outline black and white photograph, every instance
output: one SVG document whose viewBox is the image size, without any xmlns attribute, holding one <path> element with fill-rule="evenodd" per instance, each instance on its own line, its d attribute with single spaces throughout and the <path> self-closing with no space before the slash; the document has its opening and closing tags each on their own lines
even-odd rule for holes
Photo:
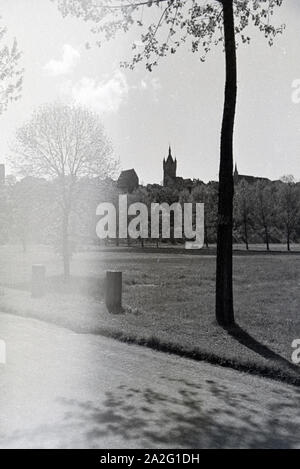
<svg viewBox="0 0 300 469">
<path fill-rule="evenodd" d="M 202 449 L 300 450 L 300 0 L 0 0 L 0 450 L 93 450 L 94 463 L 132 467 L 138 464 L 202 464 Z"/>
</svg>

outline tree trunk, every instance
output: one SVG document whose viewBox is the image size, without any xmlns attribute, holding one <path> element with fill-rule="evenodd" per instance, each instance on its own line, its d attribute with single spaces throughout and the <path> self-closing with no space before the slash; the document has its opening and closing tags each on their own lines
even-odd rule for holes
<svg viewBox="0 0 300 469">
<path fill-rule="evenodd" d="M 269 240 L 269 235 L 268 228 L 269 227 L 265 226 L 265 239 L 267 251 L 270 251 Z"/>
<path fill-rule="evenodd" d="M 287 250 L 290 251 L 290 233 L 288 229 L 287 234 Z"/>
<path fill-rule="evenodd" d="M 224 31 L 226 66 L 226 73 L 225 96 L 223 116 L 221 136 L 221 147 L 219 177 L 218 223 L 217 248 L 216 296 L 216 319 L 219 324 L 225 326 L 232 325 L 234 321 L 233 299 L 232 276 L 232 245 L 233 211 L 233 135 L 237 90 L 237 76 L 236 53 L 233 5 L 233 0 L 227 0 L 223 2 Z"/>
<path fill-rule="evenodd" d="M 208 237 L 207 230 L 207 226 L 208 225 L 204 224 L 204 239 L 205 245 L 207 249 L 209 248 Z"/>
<path fill-rule="evenodd" d="M 244 220 L 244 232 L 245 240 L 246 250 L 249 250 L 248 235 L 248 225 L 246 217 Z"/>
<path fill-rule="evenodd" d="M 62 236 L 63 234 L 62 245 L 63 262 L 64 270 L 64 277 L 65 281 L 68 281 L 70 277 L 70 256 L 69 235 L 69 214 L 68 210 L 64 209 L 63 218 L 63 230 Z"/>
</svg>

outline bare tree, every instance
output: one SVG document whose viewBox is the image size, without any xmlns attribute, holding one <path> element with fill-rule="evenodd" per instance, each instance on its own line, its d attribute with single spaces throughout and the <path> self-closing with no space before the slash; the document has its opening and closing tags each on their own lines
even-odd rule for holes
<svg viewBox="0 0 300 469">
<path fill-rule="evenodd" d="M 287 250 L 290 251 L 290 246 L 292 238 L 296 231 L 296 229 L 300 222 L 300 191 L 295 182 L 293 176 L 284 176 L 282 179 L 283 184 L 280 185 L 278 197 L 279 203 L 278 212 L 279 210 L 279 218 L 281 225 L 283 225 L 286 237 Z"/>
<path fill-rule="evenodd" d="M 15 154 L 12 159 L 12 163 L 22 174 L 54 179 L 58 188 L 58 202 L 61 210 L 62 242 L 62 250 L 65 280 L 70 277 L 70 259 L 69 226 L 70 215 L 76 204 L 76 185 L 79 178 L 87 176 L 103 178 L 112 174 L 117 164 L 112 158 L 112 147 L 104 131 L 103 125 L 98 115 L 85 108 L 56 103 L 42 106 L 35 112 L 29 122 L 18 130 L 16 136 Z"/>
<path fill-rule="evenodd" d="M 242 232 L 242 237 L 246 246 L 246 249 L 249 250 L 249 232 L 250 228 L 253 228 L 253 189 L 246 181 L 242 180 L 235 189 L 234 206 L 234 220 L 237 228 L 241 228 Z"/>
<path fill-rule="evenodd" d="M 270 250 L 271 235 L 271 231 L 274 225 L 275 213 L 275 207 L 276 203 L 275 198 L 274 187 L 272 187 L 270 183 L 263 181 L 258 181 L 255 186 L 255 220 L 258 227 L 262 232 L 262 237 L 266 245 L 267 252 Z"/>
<path fill-rule="evenodd" d="M 132 68 L 140 61 L 145 60 L 147 69 L 151 71 L 161 57 L 165 56 L 169 53 L 174 54 L 180 45 L 190 41 L 191 50 L 200 54 L 202 61 L 213 45 L 224 44 L 226 67 L 225 95 L 221 136 L 219 179 L 217 254 L 216 291 L 216 318 L 219 324 L 226 326 L 234 323 L 232 271 L 233 192 L 233 136 L 237 90 L 236 37 L 240 38 L 242 42 L 249 42 L 250 38 L 246 34 L 245 30 L 250 23 L 258 27 L 269 40 L 271 46 L 277 33 L 282 32 L 283 27 L 275 28 L 270 21 L 275 7 L 282 5 L 282 0 L 208 0 L 204 2 L 200 0 L 116 0 L 100 0 L 96 2 L 89 0 L 54 0 L 64 15 L 70 14 L 94 22 L 93 32 L 103 34 L 106 39 L 114 38 L 120 30 L 127 32 L 134 24 L 142 29 L 141 38 L 142 48 L 136 40 L 133 45 L 134 54 L 132 62 L 123 64 Z M 153 11 L 147 16 L 148 7 L 156 8 L 157 20 L 153 22 Z"/>
</svg>

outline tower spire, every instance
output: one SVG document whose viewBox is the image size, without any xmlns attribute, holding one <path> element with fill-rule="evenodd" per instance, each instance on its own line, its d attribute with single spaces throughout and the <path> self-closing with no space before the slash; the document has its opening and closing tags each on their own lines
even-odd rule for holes
<svg viewBox="0 0 300 469">
<path fill-rule="evenodd" d="M 163 162 L 163 166 L 164 176 L 163 180 L 164 182 L 164 186 L 171 185 L 175 182 L 176 178 L 177 162 L 176 158 L 174 159 L 173 160 L 171 146 L 169 143 L 168 156 L 166 160 L 164 158 Z"/>
</svg>

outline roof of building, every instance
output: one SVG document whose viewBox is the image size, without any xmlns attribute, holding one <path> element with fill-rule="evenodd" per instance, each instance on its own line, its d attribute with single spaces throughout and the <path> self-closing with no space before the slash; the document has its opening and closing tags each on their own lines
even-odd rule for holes
<svg viewBox="0 0 300 469">
<path fill-rule="evenodd" d="M 117 181 L 117 185 L 119 188 L 124 190 L 131 191 L 138 187 L 139 183 L 139 179 L 135 170 L 133 168 L 126 170 L 122 171 Z"/>
<path fill-rule="evenodd" d="M 267 178 L 263 177 L 252 176 L 248 175 L 244 175 L 238 174 L 237 176 L 238 180 L 245 180 L 247 182 L 251 183 L 257 181 L 271 181 Z"/>
<path fill-rule="evenodd" d="M 120 175 L 118 179 L 118 180 L 122 179 L 126 179 L 131 177 L 133 176 L 137 178 L 138 177 L 136 172 L 133 167 L 132 169 L 125 170 L 121 171 Z"/>
</svg>

